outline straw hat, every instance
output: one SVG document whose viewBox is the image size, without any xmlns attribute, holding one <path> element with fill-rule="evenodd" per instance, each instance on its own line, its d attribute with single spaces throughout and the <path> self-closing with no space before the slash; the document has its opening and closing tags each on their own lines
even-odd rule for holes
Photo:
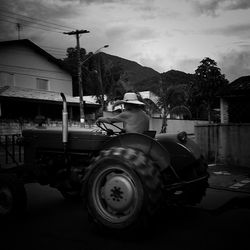
<svg viewBox="0 0 250 250">
<path fill-rule="evenodd" d="M 114 105 L 114 107 L 120 104 L 129 104 L 142 105 L 146 105 L 143 102 L 139 101 L 137 96 L 136 93 L 132 92 L 128 92 L 124 94 L 123 100 L 121 100 L 117 101 Z"/>
</svg>

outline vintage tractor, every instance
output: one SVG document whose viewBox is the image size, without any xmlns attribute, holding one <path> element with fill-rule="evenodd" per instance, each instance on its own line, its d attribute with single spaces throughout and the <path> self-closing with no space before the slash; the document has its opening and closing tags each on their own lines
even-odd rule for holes
<svg viewBox="0 0 250 250">
<path fill-rule="evenodd" d="M 208 179 L 207 164 L 196 143 L 188 138 L 186 133 L 182 132 L 174 135 L 162 134 L 155 135 L 155 131 L 147 131 L 143 134 L 131 133 L 125 133 L 116 126 L 113 130 L 105 124 L 100 124 L 98 130 L 84 129 L 68 129 L 67 106 L 65 97 L 62 93 L 63 103 L 62 119 L 63 123 L 62 129 L 56 129 L 36 128 L 23 131 L 24 159 L 24 164 L 14 169 L 2 171 L 0 175 L 0 215 L 10 215 L 24 210 L 26 205 L 25 183 L 35 182 L 57 188 L 66 199 L 82 199 L 90 217 L 94 223 L 105 228 L 114 229 L 126 229 L 140 224 L 157 213 L 163 203 L 169 205 L 175 204 L 186 205 L 193 205 L 201 201 L 208 185 Z"/>
</svg>

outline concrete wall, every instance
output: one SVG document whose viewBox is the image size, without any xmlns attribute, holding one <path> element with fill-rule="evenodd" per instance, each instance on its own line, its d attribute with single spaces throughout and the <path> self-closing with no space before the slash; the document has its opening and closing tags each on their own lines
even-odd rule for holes
<svg viewBox="0 0 250 250">
<path fill-rule="evenodd" d="M 208 124 L 208 121 L 194 120 L 183 120 L 167 119 L 167 133 L 172 134 L 173 134 L 184 131 L 191 135 L 195 134 L 195 126 L 201 124 Z M 151 117 L 150 120 L 150 130 L 154 130 L 158 132 L 156 133 L 160 133 L 162 124 L 162 119 L 160 118 L 155 118 Z M 113 116 L 112 112 L 107 112 L 108 111 L 104 112 L 104 114 L 105 117 L 109 117 Z M 116 124 L 121 127 L 122 127 L 122 124 Z M 110 128 L 114 129 L 111 127 L 110 127 Z"/>
<path fill-rule="evenodd" d="M 167 119 L 167 133 L 173 134 L 171 133 L 176 133 L 184 131 L 188 133 L 189 134 L 194 134 L 194 129 L 196 125 L 201 124 L 208 124 L 208 121 L 192 120 L 183 120 L 171 119 Z M 158 131 L 156 132 L 159 133 L 160 133 L 162 124 L 162 119 L 160 118 L 151 118 L 150 121 L 150 129 Z"/>
<path fill-rule="evenodd" d="M 213 125 L 199 125 L 195 126 L 195 135 L 197 143 L 199 144 L 203 153 L 207 158 L 211 162 L 227 164 L 246 167 L 250 167 L 250 124 L 215 124 Z"/>
<path fill-rule="evenodd" d="M 36 89 L 36 79 L 38 78 L 45 79 L 49 81 L 49 91 L 59 92 L 57 91 L 63 92 L 68 95 L 72 95 L 72 80 L 71 75 L 67 72 L 63 70 L 56 64 L 48 61 L 45 57 L 37 53 L 31 49 L 21 45 L 17 46 L 10 45 L 12 46 L 7 46 L 3 49 L 0 49 L 0 68 L 1 76 L 0 83 L 0 87 L 7 85 L 28 88 L 32 89 Z M 13 74 L 13 82 L 6 82 L 4 74 Z"/>
</svg>

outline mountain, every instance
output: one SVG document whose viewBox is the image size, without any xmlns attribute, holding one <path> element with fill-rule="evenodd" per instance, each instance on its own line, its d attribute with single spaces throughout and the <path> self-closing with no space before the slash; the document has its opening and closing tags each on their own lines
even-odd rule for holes
<svg viewBox="0 0 250 250">
<path fill-rule="evenodd" d="M 116 56 L 108 54 L 101 52 L 103 58 L 108 61 L 112 61 L 113 64 L 120 64 L 120 65 L 126 73 L 128 81 L 125 87 L 127 89 L 125 90 L 145 91 L 149 90 L 155 93 L 155 94 L 159 94 L 160 88 L 160 79 L 163 78 L 164 82 L 168 83 L 171 85 L 186 84 L 190 84 L 193 82 L 194 74 L 188 74 L 184 72 L 175 70 L 170 70 L 164 73 L 160 73 L 151 68 L 147 67 L 141 65 L 136 62 L 132 61 Z"/>
<path fill-rule="evenodd" d="M 160 96 L 160 92 L 162 88 L 161 84 L 170 85 L 181 85 L 179 84 L 191 85 L 194 80 L 194 75 L 192 74 L 188 74 L 184 72 L 175 70 L 170 70 L 168 71 L 163 73 L 159 76 L 155 76 L 136 83 L 136 90 L 139 91 L 148 90 Z"/>
<path fill-rule="evenodd" d="M 160 73 L 149 67 L 146 67 L 141 65 L 136 62 L 112 55 L 102 52 L 100 53 L 104 60 L 111 61 L 115 65 L 119 64 L 124 70 L 126 74 L 127 82 L 126 86 L 126 90 L 134 89 L 138 82 L 142 82 L 148 79 L 161 76 L 160 75 Z"/>
</svg>

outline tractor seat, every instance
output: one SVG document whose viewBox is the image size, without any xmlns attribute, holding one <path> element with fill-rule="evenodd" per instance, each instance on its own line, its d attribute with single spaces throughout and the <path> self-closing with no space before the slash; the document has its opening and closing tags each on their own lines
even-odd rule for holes
<svg viewBox="0 0 250 250">
<path fill-rule="evenodd" d="M 149 131 L 145 131 L 142 133 L 152 138 L 155 138 L 156 132 L 157 131 L 151 130 L 147 130 Z"/>
</svg>

